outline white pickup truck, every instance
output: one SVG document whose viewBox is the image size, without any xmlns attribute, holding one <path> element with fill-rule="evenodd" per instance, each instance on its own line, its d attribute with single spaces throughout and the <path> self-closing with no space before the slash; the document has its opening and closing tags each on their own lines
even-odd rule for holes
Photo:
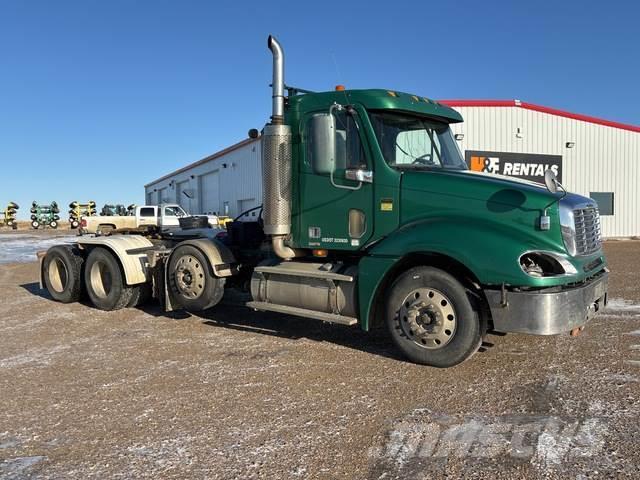
<svg viewBox="0 0 640 480">
<path fill-rule="evenodd" d="M 83 216 L 81 220 L 79 231 L 82 234 L 104 234 L 117 229 L 131 229 L 143 226 L 157 226 L 163 229 L 180 226 L 179 219 L 190 216 L 182 207 L 176 204 L 164 204 L 157 206 L 149 205 L 137 206 L 134 215 L 120 216 Z M 209 222 L 211 225 L 211 218 Z"/>
</svg>

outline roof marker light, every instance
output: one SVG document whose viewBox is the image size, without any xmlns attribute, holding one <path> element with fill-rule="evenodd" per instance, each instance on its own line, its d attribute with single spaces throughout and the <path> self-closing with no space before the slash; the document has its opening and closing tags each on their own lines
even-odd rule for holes
<svg viewBox="0 0 640 480">
<path fill-rule="evenodd" d="M 343 85 L 336 85 L 335 87 L 335 91 L 343 91 L 345 90 L 345 86 Z"/>
</svg>

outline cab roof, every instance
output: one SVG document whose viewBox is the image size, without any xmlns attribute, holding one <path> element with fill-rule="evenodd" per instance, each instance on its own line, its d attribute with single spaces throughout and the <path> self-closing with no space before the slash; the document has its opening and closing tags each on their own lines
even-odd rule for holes
<svg viewBox="0 0 640 480">
<path fill-rule="evenodd" d="M 342 90 L 295 95 L 288 98 L 289 107 L 295 110 L 301 109 L 305 110 L 323 106 L 334 102 L 342 104 L 350 104 L 359 103 L 369 110 L 393 110 L 406 112 L 438 118 L 448 123 L 457 123 L 463 121 L 462 115 L 452 108 L 427 97 L 392 90 L 376 89 L 357 89 L 355 90 Z"/>
</svg>

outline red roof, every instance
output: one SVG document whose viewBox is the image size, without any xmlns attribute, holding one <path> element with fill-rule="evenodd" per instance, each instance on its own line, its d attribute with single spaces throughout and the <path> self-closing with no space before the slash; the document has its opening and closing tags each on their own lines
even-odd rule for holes
<svg viewBox="0 0 640 480">
<path fill-rule="evenodd" d="M 640 132 L 640 127 L 633 125 L 616 122 L 585 115 L 573 113 L 561 110 L 525 102 L 518 100 L 438 100 L 439 102 L 452 107 L 517 107 L 564 117 L 596 124 L 636 132 Z"/>
</svg>

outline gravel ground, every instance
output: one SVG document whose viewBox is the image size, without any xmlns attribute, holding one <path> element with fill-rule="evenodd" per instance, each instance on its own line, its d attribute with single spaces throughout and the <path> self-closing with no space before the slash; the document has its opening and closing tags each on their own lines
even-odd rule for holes
<svg viewBox="0 0 640 480">
<path fill-rule="evenodd" d="M 491 336 L 484 350 L 454 369 L 440 370 L 409 364 L 399 357 L 385 336 L 308 320 L 249 311 L 228 298 L 208 315 L 163 315 L 156 306 L 106 313 L 82 304 L 59 305 L 37 287 L 37 263 L 0 265 L 0 283 L 3 293 L 0 305 L 0 478 L 373 478 L 553 478 L 640 477 L 639 421 L 640 373 L 640 241 L 618 241 L 605 244 L 612 272 L 610 287 L 611 308 L 591 322 L 580 337 Z"/>
</svg>

